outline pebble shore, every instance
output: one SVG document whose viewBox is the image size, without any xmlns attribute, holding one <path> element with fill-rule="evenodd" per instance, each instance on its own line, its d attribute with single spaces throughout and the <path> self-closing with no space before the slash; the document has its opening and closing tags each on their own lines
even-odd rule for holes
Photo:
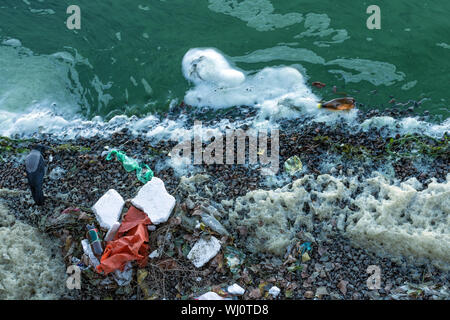
<svg viewBox="0 0 450 320">
<path fill-rule="evenodd" d="M 334 237 L 313 242 L 309 260 L 301 263 L 302 267 L 295 270 L 289 267 L 290 251 L 283 257 L 249 253 L 244 246 L 245 229 L 229 230 L 230 236 L 220 236 L 209 230 L 193 229 L 183 224 L 181 215 L 195 220 L 195 212 L 203 205 L 217 205 L 223 200 L 234 199 L 256 189 L 269 189 L 258 167 L 237 165 L 204 165 L 196 165 L 196 173 L 208 174 L 211 178 L 205 183 L 212 191 L 218 180 L 225 185 L 226 190 L 215 193 L 212 199 L 180 191 L 180 179 L 170 167 L 154 171 L 155 175 L 164 181 L 167 191 L 176 198 L 177 204 L 170 220 L 150 232 L 150 251 L 158 250 L 159 256 L 150 260 L 146 269 L 145 287 L 137 279 L 135 271 L 131 284 L 123 288 L 89 270 L 83 272 L 84 284 L 82 290 L 67 292 L 66 299 L 191 299 L 211 290 L 223 295 L 225 288 L 236 283 L 247 291 L 240 299 L 274 299 L 269 290 L 275 285 L 281 289 L 278 299 L 449 299 L 450 273 L 428 265 L 414 265 L 402 259 L 381 258 L 377 254 L 358 247 L 337 231 Z M 142 185 L 133 172 L 127 173 L 119 162 L 105 160 L 105 146 L 121 150 L 131 157 L 142 160 L 155 169 L 167 156 L 176 143 L 165 140 L 155 144 L 141 136 L 133 136 L 129 130 L 124 129 L 105 139 L 99 137 L 62 141 L 51 136 L 38 136 L 33 142 L 49 147 L 44 155 L 49 164 L 44 190 L 47 200 L 43 207 L 35 207 L 28 188 L 23 166 L 24 153 L 5 152 L 0 167 L 0 190 L 19 191 L 13 195 L 3 191 L 0 196 L 16 218 L 37 227 L 61 243 L 61 250 L 68 267 L 74 257 L 80 258 L 83 253 L 80 242 L 85 236 L 85 223 L 96 220 L 89 209 L 109 189 L 116 189 L 124 199 L 132 199 Z M 396 178 L 401 181 L 414 177 L 425 186 L 434 178 L 439 182 L 445 181 L 450 167 L 449 152 L 427 159 L 426 170 L 419 171 L 413 159 L 407 157 L 389 158 L 384 151 L 391 138 L 398 139 L 402 136 L 387 137 L 383 128 L 360 132 L 349 131 L 344 124 L 328 125 L 303 120 L 284 120 L 280 124 L 280 176 L 285 161 L 293 156 L 299 156 L 305 168 L 297 178 L 306 174 L 353 175 L 367 177 L 380 166 L 391 165 Z M 245 262 L 235 274 L 227 267 L 223 250 L 203 268 L 195 269 L 186 257 L 186 248 L 190 247 L 203 235 L 209 232 L 216 235 L 225 245 L 233 244 L 247 256 Z M 85 218 L 52 226 L 47 222 L 71 205 L 86 212 Z M 369 290 L 367 268 L 372 265 L 379 266 L 382 273 L 382 286 L 377 290 Z M 359 121 L 381 115 L 401 117 L 414 110 L 392 111 L 359 113 Z M 178 112 L 185 112 L 186 106 L 167 116 L 176 118 Z M 332 167 L 322 165 L 331 159 L 337 163 Z M 319 225 L 314 239 L 321 239 Z M 57 168 L 63 169 L 64 174 L 58 175 Z"/>
</svg>

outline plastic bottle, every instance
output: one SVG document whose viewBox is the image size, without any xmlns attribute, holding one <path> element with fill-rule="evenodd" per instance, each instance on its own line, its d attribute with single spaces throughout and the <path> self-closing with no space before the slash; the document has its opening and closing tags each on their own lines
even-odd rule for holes
<svg viewBox="0 0 450 320">
<path fill-rule="evenodd" d="M 318 108 L 324 108 L 335 111 L 349 110 L 354 108 L 355 106 L 355 99 L 350 97 L 346 97 L 344 98 L 340 98 L 334 99 L 330 101 L 322 103 L 318 105 Z"/>
<path fill-rule="evenodd" d="M 100 237 L 99 237 L 97 229 L 93 226 L 91 225 L 87 225 L 89 241 L 93 251 L 96 256 L 100 256 L 103 254 L 103 250 Z"/>
</svg>

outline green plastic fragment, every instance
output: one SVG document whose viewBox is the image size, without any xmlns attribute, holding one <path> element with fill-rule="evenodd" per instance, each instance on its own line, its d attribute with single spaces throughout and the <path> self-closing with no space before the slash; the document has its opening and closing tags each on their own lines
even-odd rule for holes
<svg viewBox="0 0 450 320">
<path fill-rule="evenodd" d="M 110 161 L 115 154 L 118 161 L 120 161 L 127 172 L 132 172 L 130 171 L 136 170 L 136 174 L 139 181 L 143 183 L 147 183 L 153 178 L 154 174 L 150 167 L 144 163 L 140 163 L 136 160 L 127 156 L 126 154 L 120 151 L 113 149 L 107 154 L 106 160 Z M 143 172 L 145 168 L 145 172 Z"/>
<path fill-rule="evenodd" d="M 299 157 L 297 156 L 293 156 L 285 161 L 284 165 L 285 169 L 286 172 L 292 175 L 302 170 L 303 169 L 303 165 Z"/>
<path fill-rule="evenodd" d="M 225 250 L 225 254 L 224 254 L 226 262 L 227 265 L 232 273 L 235 274 L 239 272 L 240 268 L 243 263 L 246 255 L 237 249 L 231 246 L 227 246 Z"/>
</svg>

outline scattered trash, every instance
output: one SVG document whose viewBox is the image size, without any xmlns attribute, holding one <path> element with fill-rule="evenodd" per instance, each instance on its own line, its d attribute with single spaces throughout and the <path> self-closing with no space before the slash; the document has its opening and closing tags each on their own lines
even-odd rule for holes
<svg viewBox="0 0 450 320">
<path fill-rule="evenodd" d="M 102 255 L 103 251 L 103 250 L 100 237 L 99 237 L 97 229 L 92 225 L 87 225 L 88 233 L 87 231 L 87 236 L 89 240 L 93 252 L 97 257 Z"/>
<path fill-rule="evenodd" d="M 190 261 L 191 260 L 195 267 L 200 268 L 204 265 L 214 257 L 215 257 L 220 250 L 221 246 L 219 240 L 213 236 L 209 240 L 201 239 L 196 242 L 194 246 L 189 253 L 187 257 Z"/>
<path fill-rule="evenodd" d="M 240 251 L 234 247 L 230 246 L 227 246 L 225 250 L 225 255 L 226 262 L 231 272 L 234 274 L 238 273 L 240 270 L 240 268 L 243 263 L 245 258 L 245 254 L 244 254 Z"/>
<path fill-rule="evenodd" d="M 312 84 L 313 86 L 318 88 L 321 89 L 326 86 L 326 84 L 319 82 L 313 82 Z"/>
<path fill-rule="evenodd" d="M 107 242 L 112 241 L 114 238 L 117 232 L 120 227 L 121 224 L 119 222 L 115 222 L 108 231 L 106 235 L 104 240 Z"/>
<path fill-rule="evenodd" d="M 127 286 L 131 283 L 133 271 L 131 262 L 128 262 L 125 266 L 123 271 L 118 270 L 114 271 L 113 276 L 114 279 L 119 286 Z"/>
<path fill-rule="evenodd" d="M 159 254 L 158 250 L 154 250 L 149 256 L 150 259 L 153 259 L 158 257 L 159 255 Z"/>
<path fill-rule="evenodd" d="M 286 160 L 284 164 L 285 170 L 285 171 L 291 175 L 293 175 L 303 169 L 303 165 L 299 157 L 297 156 L 293 156 Z"/>
<path fill-rule="evenodd" d="M 124 218 L 120 227 L 116 234 L 114 240 L 108 243 L 101 258 L 101 264 L 96 268 L 98 272 L 103 272 L 107 274 L 119 269 L 122 270 L 129 261 L 137 261 L 140 267 L 144 267 L 147 263 L 148 259 L 148 243 L 149 239 L 147 225 L 151 223 L 150 219 L 141 211 L 131 206 Z"/>
<path fill-rule="evenodd" d="M 318 104 L 318 108 L 323 108 L 334 111 L 340 111 L 353 109 L 355 106 L 355 99 L 353 98 L 347 97 L 345 98 L 339 98 L 326 102 Z"/>
<path fill-rule="evenodd" d="M 301 253 L 302 255 L 306 252 L 308 251 L 309 253 L 312 249 L 311 244 L 311 242 L 304 242 L 304 243 L 300 245 Z"/>
<path fill-rule="evenodd" d="M 161 179 L 154 177 L 151 181 L 145 184 L 139 191 L 136 197 L 131 201 L 134 206 L 148 215 L 152 223 L 156 225 L 167 221 L 174 207 L 176 202 L 175 198 L 166 191 L 164 183 Z"/>
<path fill-rule="evenodd" d="M 109 230 L 119 219 L 123 209 L 125 202 L 119 193 L 115 189 L 111 189 L 101 197 L 95 204 L 92 208 L 101 227 Z"/>
<path fill-rule="evenodd" d="M 245 293 L 245 289 L 240 286 L 237 284 L 233 284 L 227 288 L 227 292 L 230 294 L 237 295 L 243 295 Z"/>
<path fill-rule="evenodd" d="M 153 172 L 149 166 L 143 163 L 140 163 L 136 160 L 129 157 L 124 153 L 120 151 L 113 149 L 107 154 L 106 160 L 111 160 L 113 155 L 116 155 L 118 161 L 120 161 L 127 172 L 132 172 L 130 171 L 136 170 L 136 174 L 139 181 L 146 183 L 153 179 Z M 145 168 L 145 174 L 142 173 Z"/>
<path fill-rule="evenodd" d="M 196 298 L 195 300 L 227 300 L 216 293 L 212 292 L 208 292 Z"/>
<path fill-rule="evenodd" d="M 72 257 L 71 260 L 72 264 L 73 264 L 80 268 L 80 270 L 84 271 L 85 270 L 89 268 L 89 266 L 87 266 L 79 259 L 75 257 Z"/>
<path fill-rule="evenodd" d="M 211 229 L 219 234 L 229 236 L 229 233 L 217 219 L 211 215 L 208 214 L 204 212 L 202 212 L 201 215 L 202 220 L 205 225 L 211 228 Z"/>
<path fill-rule="evenodd" d="M 302 262 L 307 262 L 311 260 L 311 259 L 308 253 L 306 251 L 303 255 L 302 253 Z"/>
<path fill-rule="evenodd" d="M 275 298 L 279 295 L 281 291 L 278 287 L 274 286 L 269 290 L 269 294 L 273 296 Z"/>
<path fill-rule="evenodd" d="M 96 268 L 100 263 L 97 258 L 94 254 L 89 243 L 89 240 L 85 239 L 81 241 L 82 247 L 84 252 L 89 259 L 89 264 Z"/>
</svg>

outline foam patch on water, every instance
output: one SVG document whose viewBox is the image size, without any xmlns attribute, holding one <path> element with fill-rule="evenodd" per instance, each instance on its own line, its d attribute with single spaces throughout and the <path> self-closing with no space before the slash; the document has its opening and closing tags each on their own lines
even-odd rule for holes
<svg viewBox="0 0 450 320">
<path fill-rule="evenodd" d="M 319 100 L 306 85 L 304 78 L 297 69 L 290 67 L 268 67 L 252 75 L 246 75 L 229 64 L 222 54 L 213 49 L 190 49 L 183 59 L 183 73 L 188 80 L 194 83 L 195 87 L 188 91 L 185 96 L 185 101 L 191 105 L 201 107 L 223 108 L 233 106 L 253 106 L 261 108 L 262 117 L 273 117 L 278 118 L 299 115 L 299 109 L 304 112 L 317 112 L 317 105 Z M 292 110 L 291 106 L 297 108 Z"/>
<path fill-rule="evenodd" d="M 59 299 L 66 289 L 66 283 L 65 266 L 57 245 L 52 240 L 45 236 L 37 229 L 21 222 L 15 220 L 14 216 L 0 203 L 0 299 L 28 300 L 31 299 Z"/>
<path fill-rule="evenodd" d="M 414 178 L 402 183 L 390 180 L 377 172 L 372 178 L 365 179 L 361 182 L 355 177 L 346 177 L 338 178 L 325 174 L 315 178 L 309 174 L 277 190 L 256 190 L 234 200 L 221 202 L 225 206 L 230 206 L 228 226 L 231 230 L 243 225 L 249 229 L 248 248 L 254 252 L 266 252 L 283 256 L 287 247 L 297 241 L 296 234 L 302 230 L 312 233 L 320 220 L 323 230 L 331 234 L 333 223 L 338 230 L 351 238 L 356 244 L 372 250 L 381 256 L 397 257 L 406 257 L 419 263 L 430 261 L 440 268 L 449 269 L 450 263 L 450 173 L 442 184 L 434 181 L 425 188 Z M 340 208 L 339 203 L 345 203 L 344 209 Z"/>
</svg>

